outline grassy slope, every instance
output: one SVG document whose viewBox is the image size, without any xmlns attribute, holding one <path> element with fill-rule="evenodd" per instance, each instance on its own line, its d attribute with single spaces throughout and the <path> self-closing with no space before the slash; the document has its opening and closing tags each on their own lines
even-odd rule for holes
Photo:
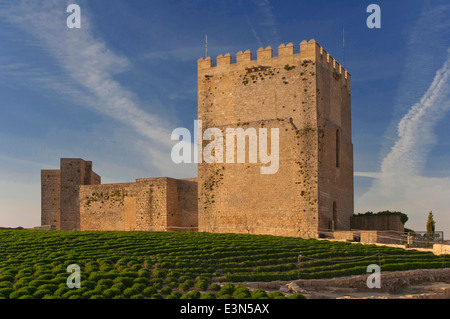
<svg viewBox="0 0 450 319">
<path fill-rule="evenodd" d="M 144 232 L 75 232 L 4 230 L 0 232 L 0 296 L 8 297 L 13 293 L 13 297 L 28 296 L 42 297 L 55 296 L 66 298 L 72 296 L 95 297 L 165 297 L 169 295 L 177 298 L 196 287 L 204 292 L 213 281 L 258 281 L 287 280 L 301 278 L 325 278 L 366 273 L 367 265 L 375 263 L 381 265 L 382 271 L 390 271 L 423 268 L 450 267 L 450 256 L 435 256 L 431 253 L 376 246 L 295 238 L 257 235 L 194 233 Z M 68 275 L 66 269 L 69 264 L 78 264 L 81 268 L 83 289 L 70 290 L 65 286 Z M 298 264 L 299 254 L 302 262 Z"/>
</svg>

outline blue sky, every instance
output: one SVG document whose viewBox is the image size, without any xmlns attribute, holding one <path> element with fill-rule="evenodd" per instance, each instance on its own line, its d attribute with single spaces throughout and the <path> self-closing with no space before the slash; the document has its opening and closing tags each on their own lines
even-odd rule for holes
<svg viewBox="0 0 450 319">
<path fill-rule="evenodd" d="M 156 176 L 187 177 L 195 176 L 195 166 L 177 166 L 170 161 L 170 132 L 177 127 L 193 128 L 197 113 L 197 59 L 204 55 L 204 35 L 208 33 L 208 54 L 214 59 L 217 55 L 247 50 L 254 52 L 259 48 L 293 42 L 298 52 L 300 41 L 315 38 L 337 61 L 342 62 L 342 30 L 345 29 L 345 66 L 352 76 L 352 119 L 355 179 L 355 212 L 397 210 L 407 213 L 410 219 L 406 227 L 424 230 L 428 211 L 433 210 L 438 229 L 450 234 L 450 111 L 450 3 L 446 1 L 277 1 L 262 0 L 246 1 L 124 1 L 0 0 L 0 225 L 32 227 L 40 224 L 40 169 L 57 168 L 61 157 L 80 157 L 94 162 L 94 170 L 101 175 L 104 183 L 132 181 L 136 178 Z M 66 7 L 72 3 L 81 5 L 82 29 L 68 29 Z M 366 8 L 373 2 L 381 7 L 381 29 L 368 29 Z"/>
</svg>

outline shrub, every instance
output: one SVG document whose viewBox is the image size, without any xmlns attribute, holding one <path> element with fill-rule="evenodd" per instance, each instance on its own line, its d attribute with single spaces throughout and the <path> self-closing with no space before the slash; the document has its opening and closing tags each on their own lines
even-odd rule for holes
<svg viewBox="0 0 450 319">
<path fill-rule="evenodd" d="M 9 298 L 12 299 L 17 299 L 21 297 L 26 295 L 30 295 L 30 291 L 26 288 L 21 288 L 17 290 L 10 293 Z"/>
<path fill-rule="evenodd" d="M 271 293 L 267 296 L 271 299 L 287 299 L 282 293 L 278 291 L 275 291 Z"/>
<path fill-rule="evenodd" d="M 142 294 L 147 297 L 151 297 L 150 296 L 157 293 L 157 289 L 153 287 L 148 287 L 144 289 L 143 288 Z"/>
<path fill-rule="evenodd" d="M 104 299 L 106 298 L 101 295 L 95 295 L 95 294 L 89 297 L 91 298 L 88 299 Z"/>
<path fill-rule="evenodd" d="M 232 299 L 232 296 L 229 294 L 219 294 L 219 292 L 216 296 L 217 299 Z"/>
<path fill-rule="evenodd" d="M 114 283 L 115 282 L 111 279 L 100 279 L 97 283 L 97 285 L 104 285 L 108 287 L 111 287 Z"/>
<path fill-rule="evenodd" d="M 251 294 L 252 299 L 255 299 L 268 298 L 267 293 L 262 289 L 255 289 Z"/>
<path fill-rule="evenodd" d="M 118 282 L 120 283 L 116 283 L 111 286 L 111 288 L 117 289 L 121 291 L 121 292 L 127 288 L 122 282 Z"/>
<path fill-rule="evenodd" d="M 173 289 L 178 287 L 178 282 L 170 282 L 168 285 L 169 287 Z"/>
<path fill-rule="evenodd" d="M 127 288 L 123 291 L 123 295 L 128 298 L 134 295 L 135 295 L 139 294 L 139 290 L 138 292 L 135 288 Z"/>
<path fill-rule="evenodd" d="M 89 280 L 93 281 L 98 282 L 99 280 L 104 278 L 104 273 L 98 272 L 93 272 L 89 274 L 88 280 Z"/>
<path fill-rule="evenodd" d="M 95 288 L 97 284 L 96 282 L 90 280 L 86 280 L 81 282 L 81 287 L 85 287 L 86 289 L 91 290 L 95 289 Z M 66 283 L 64 280 L 64 284 Z"/>
<path fill-rule="evenodd" d="M 24 295 L 18 298 L 19 299 L 34 299 L 33 296 L 29 295 Z"/>
<path fill-rule="evenodd" d="M 82 294 L 82 298 L 87 299 L 89 299 L 94 295 L 96 294 L 92 291 L 87 291 Z"/>
<path fill-rule="evenodd" d="M 189 279 L 184 282 L 180 284 L 178 288 L 183 291 L 187 291 L 192 287 L 193 287 L 194 284 L 192 280 Z"/>
<path fill-rule="evenodd" d="M 96 294 L 101 295 L 103 292 L 104 291 L 108 289 L 109 287 L 105 285 L 97 285 L 94 290 L 91 290 Z"/>
<path fill-rule="evenodd" d="M 162 286 L 162 283 L 158 282 L 154 282 L 152 286 L 156 289 L 158 289 L 158 290 L 162 288 L 163 284 Z"/>
<path fill-rule="evenodd" d="M 34 278 L 31 276 L 33 273 L 33 269 L 31 268 L 27 268 L 20 270 L 15 276 L 15 280 L 18 280 L 25 277 L 29 277 Z"/>
<path fill-rule="evenodd" d="M 138 294 L 139 295 L 134 295 L 129 298 L 131 299 L 144 299 L 144 297 L 142 295 Z"/>
<path fill-rule="evenodd" d="M 140 270 L 139 268 L 138 275 L 140 277 L 149 278 L 150 276 L 150 272 L 149 270 L 145 268 L 141 268 Z"/>
<path fill-rule="evenodd" d="M 217 291 L 219 291 L 221 287 L 216 283 L 212 283 L 208 288 L 208 290 Z"/>
<path fill-rule="evenodd" d="M 14 293 L 14 289 L 12 288 L 0 288 L 0 296 L 2 296 L 6 298 L 9 298 L 9 296 L 13 291 Z"/>
<path fill-rule="evenodd" d="M 130 277 L 123 277 L 121 276 L 114 279 L 114 283 L 121 283 L 128 287 L 129 286 L 131 286 L 134 282 L 134 278 Z"/>
<path fill-rule="evenodd" d="M 152 295 L 151 294 L 150 299 L 163 299 L 163 297 L 159 294 L 157 293 Z"/>
<path fill-rule="evenodd" d="M 146 287 L 146 285 L 141 283 L 136 283 L 134 284 L 133 284 L 131 288 L 135 289 L 139 292 L 142 292 Z"/>
<path fill-rule="evenodd" d="M 40 272 L 37 271 L 34 275 L 34 277 L 38 278 L 40 280 L 50 280 L 54 278 L 54 276 L 50 271 Z"/>
<path fill-rule="evenodd" d="M 177 283 L 178 283 L 178 279 L 176 277 L 172 277 L 168 276 L 169 277 L 166 277 L 164 281 L 169 284 L 174 282 Z"/>
<path fill-rule="evenodd" d="M 187 280 L 191 280 L 193 279 L 189 276 L 182 276 L 180 277 L 179 278 L 179 282 L 182 283 L 186 281 Z"/>
<path fill-rule="evenodd" d="M 134 279 L 135 278 L 139 277 L 137 273 L 127 269 L 127 270 L 120 272 L 119 276 L 122 277 L 130 277 Z"/>
<path fill-rule="evenodd" d="M 2 281 L 4 282 L 0 282 L 0 288 L 11 288 L 11 284 L 10 282 Z"/>
<path fill-rule="evenodd" d="M 168 277 L 172 277 L 176 278 L 180 277 L 180 273 L 179 271 L 175 271 L 174 270 L 170 271 L 167 275 Z"/>
<path fill-rule="evenodd" d="M 0 281 L 11 282 L 14 280 L 14 276 L 10 274 L 1 274 L 0 277 Z"/>
<path fill-rule="evenodd" d="M 107 288 L 104 292 L 103 290 L 103 296 L 104 296 L 109 299 L 111 299 L 116 296 L 121 295 L 121 290 L 117 288 L 112 288 L 108 289 Z"/>
<path fill-rule="evenodd" d="M 204 279 L 197 281 L 197 283 L 195 284 L 195 288 L 197 288 L 201 290 L 206 290 L 208 287 L 208 282 L 205 280 Z"/>
<path fill-rule="evenodd" d="M 236 289 L 233 283 L 226 283 L 220 290 L 218 293 L 218 297 L 220 295 L 232 295 Z"/>
<path fill-rule="evenodd" d="M 233 297 L 236 299 L 246 299 L 251 298 L 251 294 L 248 288 L 244 286 L 237 286 L 233 293 Z"/>
<path fill-rule="evenodd" d="M 49 282 L 48 281 L 42 280 L 33 280 L 29 282 L 28 285 L 28 286 L 32 286 L 37 287 L 45 284 Z"/>
<path fill-rule="evenodd" d="M 198 290 L 194 290 L 190 292 L 183 295 L 182 295 L 180 299 L 200 299 L 201 294 L 200 293 Z"/>
<path fill-rule="evenodd" d="M 209 292 L 205 294 L 201 294 L 200 300 L 201 299 L 216 299 L 216 295 L 213 293 Z"/>
<path fill-rule="evenodd" d="M 52 291 L 48 289 L 43 289 L 39 288 L 33 295 L 33 297 L 37 299 L 41 299 L 45 296 L 48 295 L 52 295 Z"/>
<path fill-rule="evenodd" d="M 78 295 L 78 296 L 82 295 L 83 292 L 80 293 L 76 290 L 78 289 L 72 289 L 66 292 L 61 296 L 63 299 L 67 299 L 71 297 L 71 296 Z"/>
<path fill-rule="evenodd" d="M 63 277 L 62 276 L 58 276 L 46 282 L 49 284 L 53 284 L 58 285 L 62 283 L 66 284 L 67 280 L 67 275 Z M 83 283 L 85 282 L 84 280 Z"/>
<path fill-rule="evenodd" d="M 167 286 L 161 289 L 161 294 L 166 295 L 167 295 L 171 294 L 172 290 L 173 289 Z"/>
<path fill-rule="evenodd" d="M 167 270 L 163 269 L 155 269 L 157 270 L 153 270 L 153 277 L 158 278 L 165 278 L 167 274 Z"/>
<path fill-rule="evenodd" d="M 180 292 L 176 291 L 172 291 L 172 292 L 168 297 L 167 295 L 166 299 L 180 299 L 182 295 Z"/>
<path fill-rule="evenodd" d="M 135 285 L 137 283 L 144 284 L 146 287 L 149 283 L 149 280 L 147 278 L 141 277 L 137 277 L 139 278 L 135 278 L 134 281 Z"/>
</svg>

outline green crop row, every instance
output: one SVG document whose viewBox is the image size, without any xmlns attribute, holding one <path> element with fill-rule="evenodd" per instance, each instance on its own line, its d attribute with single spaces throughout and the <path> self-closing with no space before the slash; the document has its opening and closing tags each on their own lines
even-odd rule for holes
<svg viewBox="0 0 450 319">
<path fill-rule="evenodd" d="M 407 269 L 448 267 L 450 258 L 427 253 L 379 246 L 262 235 L 230 234 L 149 232 L 70 232 L 48 231 L 0 231 L 0 298 L 94 298 L 130 298 L 235 298 L 232 293 L 219 293 L 217 289 L 210 289 L 214 281 L 257 281 L 290 280 L 300 278 L 318 279 L 360 274 L 364 274 L 369 263 L 381 264 L 382 270 L 394 271 Z M 67 268 L 71 264 L 80 265 L 82 289 L 69 289 L 66 284 Z M 247 292 L 240 291 L 239 297 L 249 296 Z M 301 263 L 297 263 L 299 254 Z"/>
</svg>

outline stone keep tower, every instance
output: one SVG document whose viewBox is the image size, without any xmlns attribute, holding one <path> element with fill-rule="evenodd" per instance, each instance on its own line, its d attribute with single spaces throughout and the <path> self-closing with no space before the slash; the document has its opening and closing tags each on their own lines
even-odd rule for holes
<svg viewBox="0 0 450 319">
<path fill-rule="evenodd" d="M 220 128 L 225 133 L 226 128 L 256 129 L 267 128 L 270 146 L 270 129 L 279 128 L 279 168 L 276 174 L 260 174 L 261 162 L 249 163 L 248 147 L 250 139 L 246 141 L 246 163 L 230 163 L 224 159 L 223 163 L 207 163 L 203 161 L 198 164 L 198 191 L 199 231 L 266 234 L 315 238 L 334 230 L 350 230 L 350 218 L 353 213 L 353 151 L 351 135 L 351 111 L 350 74 L 329 55 L 314 39 L 300 43 L 300 53 L 294 54 L 293 43 L 278 46 L 278 56 L 274 57 L 271 47 L 258 49 L 255 61 L 250 51 L 238 52 L 234 64 L 230 55 L 219 55 L 215 67 L 210 57 L 198 59 L 198 117 L 202 122 L 202 133 L 208 128 Z M 204 148 L 211 141 L 203 141 Z"/>
<path fill-rule="evenodd" d="M 92 170 L 92 162 L 77 158 L 60 158 L 60 169 L 56 170 L 41 170 L 41 225 L 51 225 L 55 226 L 56 230 L 80 230 L 80 204 L 79 197 L 80 185 L 97 185 L 101 184 L 101 177 Z"/>
</svg>

